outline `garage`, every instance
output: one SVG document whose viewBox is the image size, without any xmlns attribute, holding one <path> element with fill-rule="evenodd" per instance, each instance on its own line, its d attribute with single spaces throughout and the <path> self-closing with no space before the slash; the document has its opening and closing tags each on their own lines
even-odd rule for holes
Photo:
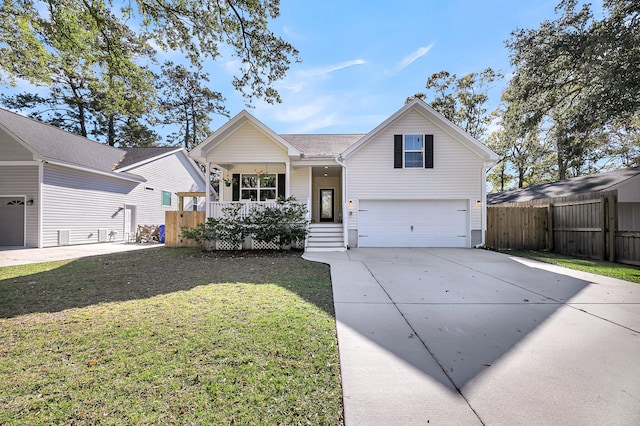
<svg viewBox="0 0 640 426">
<path fill-rule="evenodd" d="M 468 200 L 360 200 L 358 214 L 358 247 L 469 247 L 469 237 Z"/>
<path fill-rule="evenodd" d="M 25 246 L 24 238 L 25 222 L 25 204 L 24 197 L 0 197 L 0 246 Z"/>
</svg>

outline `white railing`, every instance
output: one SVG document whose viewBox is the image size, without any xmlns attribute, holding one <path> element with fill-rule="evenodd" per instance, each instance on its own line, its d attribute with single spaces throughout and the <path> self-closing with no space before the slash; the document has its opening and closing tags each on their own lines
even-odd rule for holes
<svg viewBox="0 0 640 426">
<path fill-rule="evenodd" d="M 240 218 L 246 218 L 253 210 L 257 209 L 261 210 L 267 207 L 276 208 L 281 208 L 283 205 L 273 201 L 268 201 L 264 202 L 210 202 L 210 217 L 215 218 L 224 216 L 224 208 L 240 205 L 241 206 L 240 213 Z M 310 218 L 309 202 L 300 202 L 296 201 L 295 203 L 300 204 L 307 205 L 307 220 L 311 219 Z"/>
</svg>

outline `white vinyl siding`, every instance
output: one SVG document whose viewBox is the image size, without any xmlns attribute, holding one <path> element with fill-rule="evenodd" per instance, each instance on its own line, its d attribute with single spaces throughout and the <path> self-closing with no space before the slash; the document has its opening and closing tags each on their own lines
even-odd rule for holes
<svg viewBox="0 0 640 426">
<path fill-rule="evenodd" d="M 188 160 L 183 154 L 179 153 L 164 157 L 129 170 L 128 172 L 143 176 L 147 181 L 140 184 L 123 199 L 123 203 L 136 206 L 136 221 L 138 225 L 159 225 L 165 223 L 165 211 L 177 211 L 179 202 L 176 192 L 205 192 L 204 176 L 191 166 Z M 162 205 L 162 191 L 168 191 L 171 195 L 171 205 Z M 187 212 L 193 209 L 191 197 L 185 197 L 184 202 L 184 208 Z M 204 211 L 204 198 L 197 199 L 202 205 L 197 208 Z"/>
<path fill-rule="evenodd" d="M 38 213 L 39 209 L 38 190 L 38 175 L 39 173 L 37 165 L 29 166 L 0 166 L 0 195 L 25 196 L 25 200 L 34 200 L 33 205 L 25 206 L 26 222 L 26 247 L 38 247 Z"/>
<path fill-rule="evenodd" d="M 414 200 L 445 200 L 449 199 L 462 200 L 470 200 L 471 210 L 470 215 L 471 229 L 481 229 L 481 207 L 474 202 L 481 199 L 482 190 L 481 185 L 485 185 L 485 178 L 482 173 L 483 160 L 441 127 L 414 110 L 409 110 L 363 146 L 346 160 L 349 175 L 348 188 L 348 197 L 353 203 L 351 211 L 358 212 L 358 199 L 375 199 L 386 198 Z M 394 137 L 398 134 L 434 134 L 434 168 L 394 169 Z M 349 216 L 349 229 L 357 229 L 357 213 Z"/>
<path fill-rule="evenodd" d="M 270 162 L 280 162 L 284 163 L 289 161 L 287 150 L 281 146 L 251 124 L 246 123 L 221 142 L 207 154 L 207 159 L 213 163 L 218 164 L 224 164 L 262 162 L 262 164 Z"/>
<path fill-rule="evenodd" d="M 69 230 L 69 244 L 78 244 L 99 242 L 99 229 L 107 229 L 109 235 L 113 230 L 115 242 L 123 240 L 124 214 L 118 209 L 123 206 L 125 197 L 135 187 L 136 183 L 63 167 L 48 164 L 44 166 L 42 195 L 43 247 L 58 246 L 58 230 Z"/>
<path fill-rule="evenodd" d="M 298 201 L 305 202 L 310 198 L 309 190 L 310 184 L 309 186 L 310 172 L 309 167 L 297 167 L 291 169 L 290 185 L 291 195 L 295 197 Z"/>
</svg>

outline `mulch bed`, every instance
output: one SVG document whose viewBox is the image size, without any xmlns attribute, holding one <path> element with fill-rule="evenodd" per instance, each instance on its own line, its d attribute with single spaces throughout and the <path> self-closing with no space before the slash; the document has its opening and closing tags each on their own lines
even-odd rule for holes
<svg viewBox="0 0 640 426">
<path fill-rule="evenodd" d="M 293 249 L 289 250 L 226 250 L 204 251 L 194 253 L 190 256 L 198 258 L 214 258 L 231 259 L 254 258 L 300 258 L 304 254 L 304 250 Z"/>
</svg>

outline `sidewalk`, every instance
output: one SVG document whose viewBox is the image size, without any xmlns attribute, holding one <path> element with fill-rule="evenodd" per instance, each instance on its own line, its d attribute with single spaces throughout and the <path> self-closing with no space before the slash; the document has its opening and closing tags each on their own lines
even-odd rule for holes
<svg viewBox="0 0 640 426">
<path fill-rule="evenodd" d="M 0 267 L 7 266 L 11 266 L 54 261 L 121 252 L 159 247 L 163 247 L 165 244 L 135 244 L 118 242 L 116 243 L 102 243 L 79 245 L 44 248 L 0 247 Z"/>
</svg>

